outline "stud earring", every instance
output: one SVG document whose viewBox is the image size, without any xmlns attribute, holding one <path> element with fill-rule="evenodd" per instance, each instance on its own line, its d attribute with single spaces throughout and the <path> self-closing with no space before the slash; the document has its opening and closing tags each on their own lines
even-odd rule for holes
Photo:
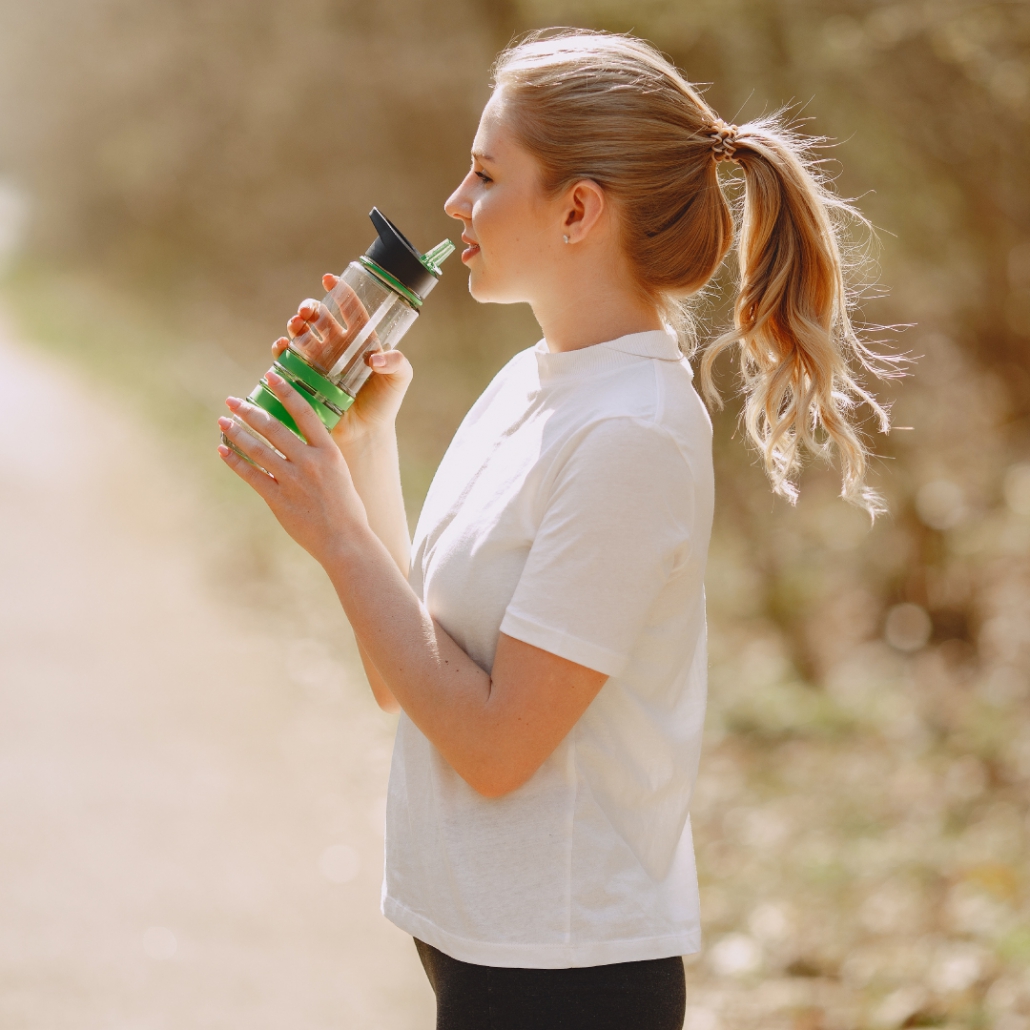
<svg viewBox="0 0 1030 1030">
<path fill-rule="evenodd" d="M 568 244 L 570 241 L 568 234 L 564 235 L 563 236 L 564 243 Z"/>
</svg>

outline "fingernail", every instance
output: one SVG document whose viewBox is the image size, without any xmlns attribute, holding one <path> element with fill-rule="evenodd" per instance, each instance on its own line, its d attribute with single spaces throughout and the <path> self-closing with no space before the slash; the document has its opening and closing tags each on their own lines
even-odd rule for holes
<svg viewBox="0 0 1030 1030">
<path fill-rule="evenodd" d="M 229 396 L 226 400 L 227 405 L 230 409 L 234 409 L 239 407 L 243 403 L 241 399 L 233 396 Z"/>
<path fill-rule="evenodd" d="M 217 421 L 220 428 L 226 430 L 230 428 L 233 424 L 232 420 L 226 417 L 219 417 Z"/>
<path fill-rule="evenodd" d="M 269 369 L 265 377 L 270 384 L 277 385 L 281 384 L 283 381 L 281 377 L 271 369 Z"/>
<path fill-rule="evenodd" d="M 373 353 L 370 357 L 370 365 L 377 367 L 383 367 L 386 363 L 386 356 L 381 353 Z"/>
<path fill-rule="evenodd" d="M 230 449 L 224 444 L 219 444 L 217 448 L 218 452 L 220 456 L 225 457 L 230 453 Z"/>
</svg>

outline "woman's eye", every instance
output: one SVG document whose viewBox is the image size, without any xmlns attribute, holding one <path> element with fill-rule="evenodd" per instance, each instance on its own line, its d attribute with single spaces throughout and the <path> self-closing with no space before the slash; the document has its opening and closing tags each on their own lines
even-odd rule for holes
<svg viewBox="0 0 1030 1030">
<path fill-rule="evenodd" d="M 484 182 L 491 182 L 492 180 L 485 172 L 481 171 L 476 171 L 475 174 Z"/>
</svg>

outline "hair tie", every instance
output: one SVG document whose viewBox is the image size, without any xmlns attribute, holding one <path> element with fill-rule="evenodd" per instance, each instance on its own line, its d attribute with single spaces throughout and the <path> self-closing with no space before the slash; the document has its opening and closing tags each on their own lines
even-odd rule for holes
<svg viewBox="0 0 1030 1030">
<path fill-rule="evenodd" d="M 710 136 L 712 143 L 711 148 L 715 161 L 731 160 L 735 161 L 736 140 L 739 129 L 737 125 L 730 125 L 718 118 L 713 124 Z"/>
</svg>

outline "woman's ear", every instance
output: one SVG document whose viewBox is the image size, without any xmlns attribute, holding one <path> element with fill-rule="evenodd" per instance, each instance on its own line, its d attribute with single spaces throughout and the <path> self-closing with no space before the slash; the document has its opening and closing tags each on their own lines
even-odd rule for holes
<svg viewBox="0 0 1030 1030">
<path fill-rule="evenodd" d="M 594 180 L 584 179 L 578 181 L 569 188 L 565 205 L 562 229 L 565 240 L 571 244 L 581 242 L 594 232 L 601 221 L 607 206 L 604 190 Z"/>
</svg>

